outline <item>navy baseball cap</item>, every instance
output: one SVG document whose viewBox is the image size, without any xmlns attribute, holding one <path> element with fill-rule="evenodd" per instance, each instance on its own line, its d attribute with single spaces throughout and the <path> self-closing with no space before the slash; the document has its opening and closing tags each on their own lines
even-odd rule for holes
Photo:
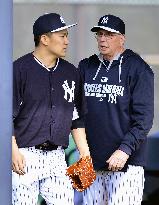
<svg viewBox="0 0 159 205">
<path fill-rule="evenodd" d="M 47 13 L 43 15 L 38 18 L 35 22 L 33 26 L 33 32 L 34 36 L 38 36 L 43 34 L 46 33 L 51 32 L 55 32 L 63 30 L 71 27 L 77 25 L 77 23 L 73 24 L 67 26 L 63 18 L 63 17 L 56 13 Z"/>
<path fill-rule="evenodd" d="M 116 16 L 108 14 L 109 15 L 106 15 L 100 18 L 97 26 L 94 26 L 91 30 L 92 32 L 96 32 L 100 29 L 102 29 L 112 32 L 123 34 L 125 34 L 125 22 L 124 24 L 123 20 Z"/>
</svg>

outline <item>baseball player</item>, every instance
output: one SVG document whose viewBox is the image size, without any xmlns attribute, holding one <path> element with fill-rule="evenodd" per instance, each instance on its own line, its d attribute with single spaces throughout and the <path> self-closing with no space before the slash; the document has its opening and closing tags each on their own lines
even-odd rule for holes
<svg viewBox="0 0 159 205">
<path fill-rule="evenodd" d="M 39 192 L 48 205 L 73 205 L 73 189 L 70 181 L 66 175 L 66 165 L 64 149 L 68 147 L 69 135 L 71 129 L 81 157 L 90 156 L 86 139 L 83 118 L 86 112 L 85 100 L 81 77 L 79 71 L 70 63 L 62 58 L 65 57 L 68 44 L 68 28 L 77 24 L 66 25 L 64 19 L 59 14 L 53 13 L 41 15 L 36 21 L 33 26 L 33 30 L 35 46 L 35 50 L 21 57 L 14 62 L 13 71 L 13 124 L 12 155 L 12 163 L 13 175 L 12 182 L 13 186 L 12 191 L 12 205 L 33 205 L 37 204 Z"/>
</svg>

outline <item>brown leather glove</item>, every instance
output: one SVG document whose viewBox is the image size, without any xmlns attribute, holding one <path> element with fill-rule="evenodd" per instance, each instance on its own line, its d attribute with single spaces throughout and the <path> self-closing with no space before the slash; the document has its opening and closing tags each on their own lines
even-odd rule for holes
<svg viewBox="0 0 159 205">
<path fill-rule="evenodd" d="M 96 178 L 96 174 L 94 170 L 92 162 L 91 157 L 87 156 L 88 157 L 82 158 L 78 161 L 67 168 L 66 173 L 67 177 L 68 175 L 70 179 L 71 179 L 73 188 L 74 188 L 78 191 L 82 192 L 83 191 L 87 188 L 93 183 Z"/>
</svg>

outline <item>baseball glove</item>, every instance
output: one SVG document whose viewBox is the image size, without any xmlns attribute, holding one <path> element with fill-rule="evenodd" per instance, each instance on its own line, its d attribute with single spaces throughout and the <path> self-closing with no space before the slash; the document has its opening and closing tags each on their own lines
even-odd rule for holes
<svg viewBox="0 0 159 205">
<path fill-rule="evenodd" d="M 87 156 L 88 157 L 82 158 L 78 161 L 67 168 L 66 173 L 67 177 L 68 175 L 70 179 L 71 179 L 73 188 L 74 188 L 78 191 L 82 192 L 83 191 L 87 188 L 93 183 L 96 178 L 96 174 L 94 170 L 92 162 L 91 157 Z"/>
</svg>

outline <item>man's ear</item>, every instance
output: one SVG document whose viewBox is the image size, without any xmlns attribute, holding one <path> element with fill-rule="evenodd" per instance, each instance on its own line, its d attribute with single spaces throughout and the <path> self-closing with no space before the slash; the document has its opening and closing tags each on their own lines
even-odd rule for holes
<svg viewBox="0 0 159 205">
<path fill-rule="evenodd" d="M 41 34 L 41 38 L 40 41 L 43 45 L 47 46 L 49 41 L 49 36 L 45 34 L 43 34 L 42 36 Z"/>
<path fill-rule="evenodd" d="M 125 43 L 125 35 L 120 35 L 120 41 L 122 47 Z"/>
</svg>

